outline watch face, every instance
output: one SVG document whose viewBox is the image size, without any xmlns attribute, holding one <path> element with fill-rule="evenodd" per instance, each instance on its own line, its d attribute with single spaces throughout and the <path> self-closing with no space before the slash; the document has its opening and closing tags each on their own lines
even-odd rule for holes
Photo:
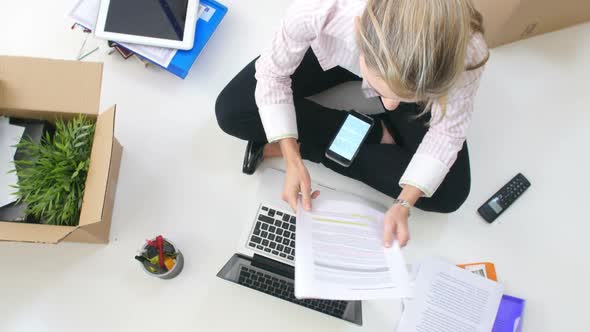
<svg viewBox="0 0 590 332">
<path fill-rule="evenodd" d="M 408 214 L 409 216 L 412 206 L 409 202 L 408 202 L 402 199 L 395 199 L 393 204 L 395 205 L 399 205 L 407 209 L 408 210 Z"/>
</svg>

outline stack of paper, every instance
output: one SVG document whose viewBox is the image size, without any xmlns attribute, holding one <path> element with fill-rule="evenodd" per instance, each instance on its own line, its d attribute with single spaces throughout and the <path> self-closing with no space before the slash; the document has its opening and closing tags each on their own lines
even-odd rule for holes
<svg viewBox="0 0 590 332">
<path fill-rule="evenodd" d="M 14 168 L 13 162 L 16 151 L 15 145 L 19 142 L 23 135 L 25 128 L 20 126 L 11 125 L 8 118 L 4 117 L 0 117 L 0 207 L 3 207 L 17 200 L 13 194 L 15 190 L 12 186 L 18 185 L 18 176 L 14 173 L 10 173 L 8 172 Z"/>
<path fill-rule="evenodd" d="M 336 300 L 362 300 L 384 298 L 403 298 L 411 295 L 408 272 L 397 241 L 390 249 L 383 246 L 383 229 L 384 211 L 372 207 L 359 198 L 359 202 L 325 200 L 321 198 L 315 199 L 312 213 L 299 208 L 297 216 L 297 233 L 295 267 L 295 295 L 299 298 L 318 298 Z"/>
<path fill-rule="evenodd" d="M 397 331 L 402 332 L 455 332 L 459 331 L 488 332 L 492 330 L 503 293 L 503 285 L 437 259 L 431 259 L 420 266 L 414 290 L 415 297 L 408 302 Z"/>
</svg>

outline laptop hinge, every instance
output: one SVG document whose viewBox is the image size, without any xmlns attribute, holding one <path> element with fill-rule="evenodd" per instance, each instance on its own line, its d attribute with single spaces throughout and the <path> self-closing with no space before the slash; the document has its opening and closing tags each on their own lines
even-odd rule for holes
<svg viewBox="0 0 590 332">
<path fill-rule="evenodd" d="M 294 279 L 294 267 L 268 258 L 257 254 L 254 254 L 252 261 L 252 266 L 264 269 L 268 271 L 273 273 L 278 274 L 287 278 Z"/>
</svg>

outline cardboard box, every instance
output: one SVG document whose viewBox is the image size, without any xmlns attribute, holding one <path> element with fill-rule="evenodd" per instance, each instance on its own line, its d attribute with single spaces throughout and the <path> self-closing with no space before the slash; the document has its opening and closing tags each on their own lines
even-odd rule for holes
<svg viewBox="0 0 590 332">
<path fill-rule="evenodd" d="M 46 120 L 54 122 L 58 118 L 69 119 L 81 113 L 96 121 L 96 127 L 91 154 L 91 160 L 84 193 L 79 226 L 61 226 L 7 222 L 0 222 L 0 241 L 36 242 L 41 243 L 57 243 L 61 241 L 96 243 L 107 243 L 109 239 L 110 226 L 122 150 L 121 146 L 114 136 L 115 117 L 116 113 L 115 106 L 100 114 L 99 108 L 102 73 L 102 64 L 96 63 L 21 57 L 0 56 L 0 115 L 15 117 Z"/>
<path fill-rule="evenodd" d="M 590 0 L 585 0 L 473 0 L 476 7 L 484 17 L 484 24 L 486 31 L 486 37 L 489 47 L 495 47 L 549 32 L 558 30 L 590 20 Z"/>
</svg>

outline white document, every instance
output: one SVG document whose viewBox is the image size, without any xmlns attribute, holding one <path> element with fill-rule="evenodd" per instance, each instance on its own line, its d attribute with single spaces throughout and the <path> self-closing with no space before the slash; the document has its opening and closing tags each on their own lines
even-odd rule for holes
<svg viewBox="0 0 590 332">
<path fill-rule="evenodd" d="M 96 23 L 98 16 L 100 5 L 100 0 L 79 0 L 75 5 L 69 14 L 70 18 L 71 18 L 77 23 L 93 31 L 95 30 Z"/>
<path fill-rule="evenodd" d="M 129 43 L 117 43 L 141 56 L 146 58 L 163 67 L 167 68 L 176 54 L 177 50 L 175 49 L 158 47 Z M 100 0 L 79 0 L 76 4 L 69 15 L 75 22 L 80 24 L 85 27 L 94 31 L 100 6 Z M 214 8 L 203 4 L 199 4 L 198 14 L 199 18 L 208 22 L 215 12 Z"/>
<path fill-rule="evenodd" d="M 397 240 L 390 249 L 383 246 L 383 226 L 384 212 L 361 202 L 322 200 L 321 196 L 313 202 L 313 211 L 309 212 L 298 208 L 295 266 L 295 296 L 299 298 L 317 298 L 337 300 L 363 300 L 385 298 L 399 298 L 411 296 L 408 272 Z"/>
<path fill-rule="evenodd" d="M 17 190 L 11 187 L 18 184 L 18 176 L 14 173 L 7 173 L 14 168 L 13 162 L 16 151 L 16 147 L 14 145 L 18 144 L 24 133 L 24 127 L 12 125 L 9 124 L 9 119 L 5 117 L 0 117 L 0 207 L 7 205 L 13 202 L 18 198 L 12 194 Z"/>
<path fill-rule="evenodd" d="M 414 298 L 408 302 L 400 322 L 397 332 L 491 332 L 503 293 L 503 285 L 437 259 L 431 259 L 420 266 L 414 290 Z"/>
</svg>

